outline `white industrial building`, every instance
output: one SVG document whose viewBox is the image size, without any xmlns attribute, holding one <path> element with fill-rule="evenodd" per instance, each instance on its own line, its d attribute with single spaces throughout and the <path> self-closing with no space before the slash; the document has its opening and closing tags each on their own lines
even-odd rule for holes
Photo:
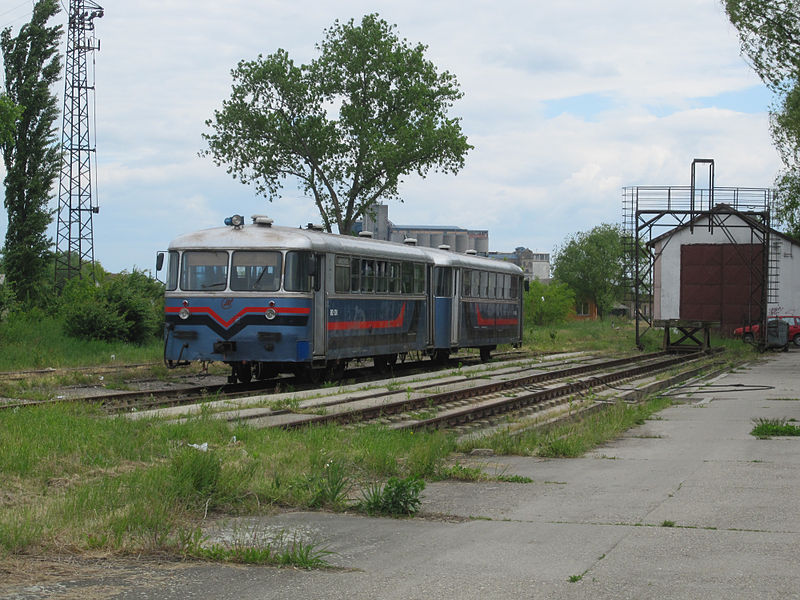
<svg viewBox="0 0 800 600">
<path fill-rule="evenodd" d="M 768 315 L 800 315 L 800 242 L 770 228 L 769 255 L 766 278 L 764 271 L 762 226 L 752 218 L 725 205 L 717 205 L 711 227 L 707 216 L 699 217 L 654 239 L 649 243 L 655 255 L 653 270 L 653 315 L 656 320 L 678 319 L 720 322 L 722 330 L 728 332 L 746 322 L 759 321 L 763 285 L 767 280 L 769 290 Z"/>
</svg>

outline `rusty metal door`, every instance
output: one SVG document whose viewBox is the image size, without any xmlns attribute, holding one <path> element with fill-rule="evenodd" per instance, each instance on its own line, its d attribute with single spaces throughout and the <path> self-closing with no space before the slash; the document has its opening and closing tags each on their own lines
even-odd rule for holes
<svg viewBox="0 0 800 600">
<path fill-rule="evenodd" d="M 730 334 L 734 328 L 746 322 L 754 322 L 760 319 L 762 290 L 764 284 L 761 265 L 762 257 L 762 246 L 757 244 L 695 244 L 681 246 L 680 307 L 680 318 L 687 320 L 712 321 L 720 322 L 722 332 Z"/>
</svg>

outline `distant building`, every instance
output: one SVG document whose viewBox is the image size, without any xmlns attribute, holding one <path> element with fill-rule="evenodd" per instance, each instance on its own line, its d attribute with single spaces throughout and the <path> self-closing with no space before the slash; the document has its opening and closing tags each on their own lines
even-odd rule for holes
<svg viewBox="0 0 800 600">
<path fill-rule="evenodd" d="M 575 306 L 575 314 L 570 318 L 573 320 L 597 320 L 598 316 L 598 310 L 596 304 L 591 300 L 584 300 L 582 301 L 576 301 Z"/>
<path fill-rule="evenodd" d="M 373 207 L 372 211 L 356 223 L 354 233 L 370 232 L 373 238 L 401 243 L 408 239 L 415 239 L 418 246 L 437 248 L 446 244 L 452 251 L 460 253 L 472 251 L 481 256 L 486 256 L 492 259 L 511 262 L 523 269 L 525 281 L 539 280 L 547 284 L 550 279 L 550 254 L 519 247 L 512 252 L 489 252 L 489 230 L 471 230 L 455 226 L 427 225 L 396 225 L 388 219 L 388 205 L 380 204 Z"/>
<path fill-rule="evenodd" d="M 548 283 L 550 279 L 550 253 L 538 252 L 522 247 L 517 247 L 514 252 L 509 253 L 495 252 L 489 252 L 488 257 L 496 260 L 509 261 L 523 269 L 524 273 L 524 278 L 529 281 L 538 280 L 544 283 Z"/>
<path fill-rule="evenodd" d="M 396 225 L 388 219 L 388 205 L 380 204 L 373 207 L 371 214 L 366 214 L 355 226 L 355 233 L 370 232 L 373 238 L 402 243 L 407 239 L 415 239 L 418 246 L 437 248 L 443 245 L 449 246 L 452 251 L 462 253 L 473 250 L 479 255 L 485 256 L 488 254 L 489 238 L 488 230 L 470 230 L 455 226 L 411 225 Z"/>
</svg>

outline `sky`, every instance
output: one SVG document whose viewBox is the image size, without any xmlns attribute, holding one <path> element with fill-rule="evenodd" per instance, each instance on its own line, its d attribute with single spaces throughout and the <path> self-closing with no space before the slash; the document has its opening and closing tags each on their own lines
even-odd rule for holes
<svg viewBox="0 0 800 600">
<path fill-rule="evenodd" d="M 231 94 L 231 71 L 239 61 L 285 49 L 296 63 L 311 62 L 327 27 L 374 12 L 396 26 L 399 37 L 428 46 L 427 59 L 456 76 L 465 95 L 451 109 L 473 147 L 458 175 L 407 176 L 400 188 L 402 202 L 389 200 L 389 219 L 399 225 L 451 225 L 471 229 L 488 229 L 490 250 L 505 252 L 520 246 L 551 253 L 571 235 L 599 224 L 622 222 L 622 186 L 689 184 L 693 158 L 714 158 L 717 186 L 770 187 L 781 164 L 769 134 L 768 110 L 773 98 L 740 54 L 737 35 L 718 0 L 527 0 L 370 0 L 193 0 L 139 0 L 135 2 L 100 0 L 106 14 L 94 22 L 101 49 L 94 55 L 97 161 L 95 195 L 101 210 L 94 218 L 94 255 L 109 272 L 154 268 L 155 254 L 180 234 L 221 225 L 230 214 L 268 214 L 277 224 L 296 227 L 321 220 L 313 203 L 290 182 L 272 203 L 203 157 L 205 123 Z M 32 0 L 1 0 L 0 28 L 11 26 L 14 33 L 30 18 Z M 6 236 L 5 213 L 0 214 L 0 235 Z"/>
</svg>

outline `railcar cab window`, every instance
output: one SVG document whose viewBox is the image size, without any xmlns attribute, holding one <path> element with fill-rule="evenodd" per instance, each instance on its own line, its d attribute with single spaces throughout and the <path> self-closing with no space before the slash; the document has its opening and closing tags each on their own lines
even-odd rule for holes
<svg viewBox="0 0 800 600">
<path fill-rule="evenodd" d="M 166 291 L 172 291 L 176 290 L 178 286 L 179 264 L 179 253 L 176 251 L 170 251 L 168 254 L 167 283 Z"/>
<path fill-rule="evenodd" d="M 182 290 L 191 291 L 221 291 L 226 289 L 227 285 L 228 261 L 228 253 L 224 251 L 184 251 L 183 256 L 180 281 Z"/>
<path fill-rule="evenodd" d="M 240 291 L 277 291 L 280 287 L 282 257 L 279 251 L 235 251 L 232 258 L 230 285 L 231 290 Z"/>
</svg>

